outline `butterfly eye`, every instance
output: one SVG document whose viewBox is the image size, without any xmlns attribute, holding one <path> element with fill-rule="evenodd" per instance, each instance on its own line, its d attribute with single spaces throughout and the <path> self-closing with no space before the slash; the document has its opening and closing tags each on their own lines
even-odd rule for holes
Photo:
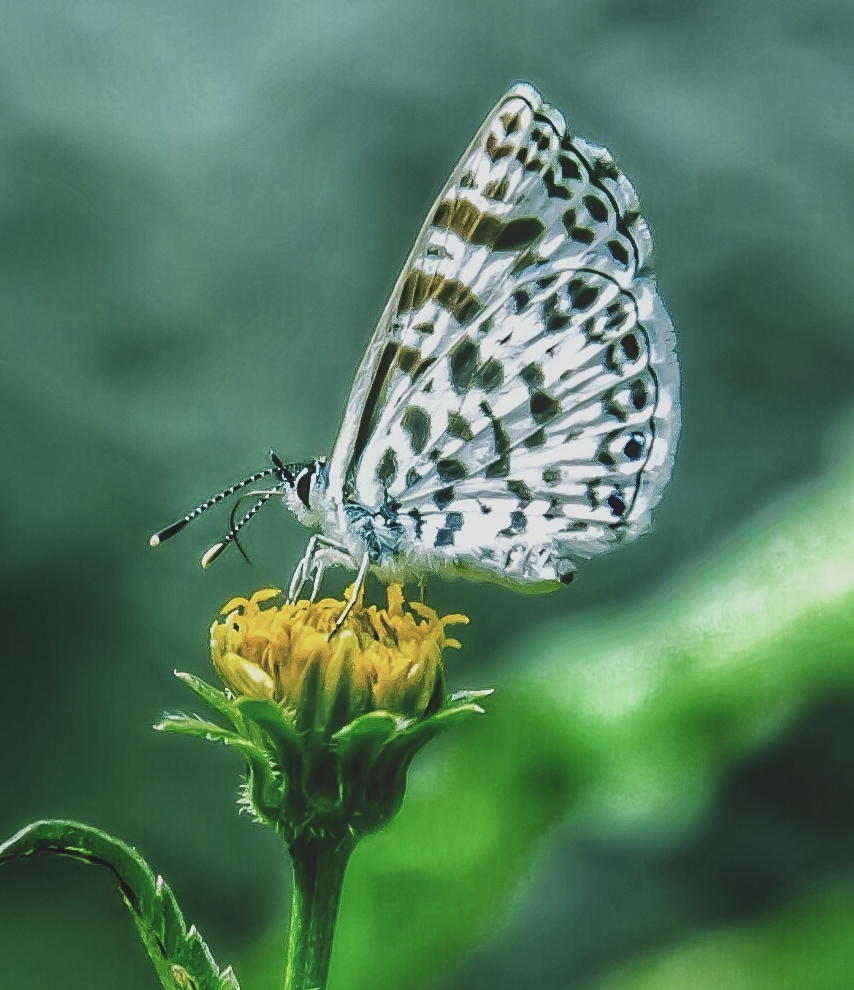
<svg viewBox="0 0 854 990">
<path fill-rule="evenodd" d="M 310 468 L 301 473 L 297 478 L 296 487 L 297 494 L 302 503 L 309 508 L 309 499 L 314 471 Z"/>
</svg>

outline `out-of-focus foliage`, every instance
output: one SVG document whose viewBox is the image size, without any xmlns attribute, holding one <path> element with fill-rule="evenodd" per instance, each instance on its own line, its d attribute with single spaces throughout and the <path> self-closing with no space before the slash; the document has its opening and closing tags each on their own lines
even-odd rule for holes
<svg viewBox="0 0 854 990">
<path fill-rule="evenodd" d="M 245 538 L 255 569 L 228 555 L 202 575 L 197 557 L 224 532 L 225 515 L 207 515 L 171 545 L 149 552 L 148 534 L 214 491 L 264 463 L 270 444 L 292 459 L 329 450 L 360 355 L 424 214 L 485 111 L 515 78 L 531 79 L 580 134 L 608 146 L 637 187 L 654 236 L 656 269 L 679 336 L 686 422 L 675 473 L 650 537 L 587 565 L 567 593 L 533 598 L 478 585 L 430 582 L 427 601 L 440 611 L 470 614 L 463 653 L 450 664 L 451 687 L 496 686 L 494 710 L 417 760 L 403 817 L 357 852 L 345 892 L 335 977 L 339 987 L 392 987 L 418 966 L 433 976 L 432 990 L 591 987 L 639 959 L 660 958 L 709 929 L 755 936 L 825 883 L 849 892 L 854 871 L 854 687 L 850 682 L 850 477 L 846 481 L 854 358 L 851 201 L 854 137 L 854 13 L 847 0 L 559 0 L 472 2 L 225 0 L 36 0 L 4 6 L 0 44 L 0 532 L 4 646 L 0 837 L 37 818 L 75 817 L 120 835 L 154 861 L 221 958 L 236 959 L 245 990 L 289 903 L 288 868 L 276 838 L 234 814 L 239 759 L 152 733 L 150 724 L 184 702 L 174 667 L 208 677 L 207 628 L 225 600 L 287 579 L 305 535 L 271 505 Z M 0 879 L 0 955 L 8 983 L 22 990 L 154 989 L 154 976 L 106 876 L 57 861 L 9 865 Z M 810 941 L 790 943 L 809 972 Z"/>
<path fill-rule="evenodd" d="M 529 868 L 536 840 L 568 813 L 610 831 L 644 827 L 676 838 L 696 822 L 725 769 L 742 753 L 770 739 L 817 696 L 854 688 L 854 530 L 840 531 L 837 519 L 854 512 L 854 462 L 843 469 L 767 511 L 716 553 L 633 612 L 614 617 L 604 612 L 572 628 L 558 623 L 514 647 L 508 662 L 518 672 L 491 705 L 488 717 L 470 729 L 464 744 L 444 756 L 430 787 L 414 788 L 395 827 L 367 843 L 352 864 L 334 962 L 334 987 L 342 990 L 427 985 L 503 918 L 509 892 Z M 251 971 L 257 988 L 275 987 Z"/>
<path fill-rule="evenodd" d="M 816 896 L 764 922 L 710 931 L 692 938 L 672 951 L 639 961 L 607 978 L 597 986 L 597 990 L 701 990 L 756 990 L 761 987 L 776 990 L 846 990 L 854 984 L 854 902 L 849 891 Z"/>
</svg>

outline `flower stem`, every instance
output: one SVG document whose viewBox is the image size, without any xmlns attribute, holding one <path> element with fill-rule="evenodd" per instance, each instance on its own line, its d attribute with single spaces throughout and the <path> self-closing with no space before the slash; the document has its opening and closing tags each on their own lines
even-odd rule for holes
<svg viewBox="0 0 854 990">
<path fill-rule="evenodd" d="M 292 861 L 294 882 L 284 990 L 326 990 L 334 935 L 345 872 L 356 841 L 348 837 L 344 842 L 308 837 L 296 840 L 289 848 Z"/>
</svg>

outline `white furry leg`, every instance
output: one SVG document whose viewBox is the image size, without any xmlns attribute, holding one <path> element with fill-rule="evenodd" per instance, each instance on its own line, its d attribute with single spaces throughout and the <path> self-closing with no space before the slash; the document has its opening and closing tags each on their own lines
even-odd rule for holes
<svg viewBox="0 0 854 990">
<path fill-rule="evenodd" d="M 288 599 L 288 604 L 294 604 L 306 583 L 314 578 L 310 601 L 314 601 L 318 592 L 323 573 L 328 565 L 328 558 L 343 554 L 347 560 L 351 559 L 346 547 L 339 543 L 319 534 L 311 536 L 303 556 L 295 569 L 289 586 Z"/>
</svg>

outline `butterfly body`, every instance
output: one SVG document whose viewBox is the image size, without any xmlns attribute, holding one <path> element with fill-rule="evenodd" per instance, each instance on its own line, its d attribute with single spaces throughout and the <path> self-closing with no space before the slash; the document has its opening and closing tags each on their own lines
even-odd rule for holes
<svg viewBox="0 0 854 990">
<path fill-rule="evenodd" d="M 308 465 L 274 465 L 277 489 L 300 520 L 317 530 L 295 574 L 291 589 L 314 576 L 316 592 L 324 567 L 338 563 L 394 581 L 439 570 L 531 590 L 547 590 L 572 580 L 577 563 L 643 533 L 670 477 L 680 427 L 679 372 L 673 329 L 650 268 L 651 239 L 631 183 L 622 175 L 607 150 L 568 133 L 564 119 L 529 83 L 518 83 L 497 103 L 461 158 L 426 219 L 364 355 L 332 453 Z"/>
</svg>

